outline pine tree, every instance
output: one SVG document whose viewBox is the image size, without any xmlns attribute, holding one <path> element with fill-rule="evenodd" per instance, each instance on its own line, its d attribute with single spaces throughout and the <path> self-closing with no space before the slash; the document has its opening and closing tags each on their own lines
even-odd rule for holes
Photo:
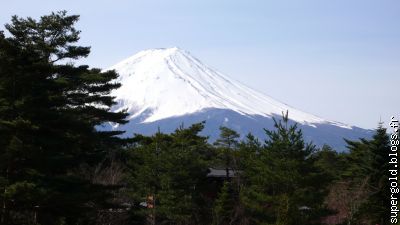
<svg viewBox="0 0 400 225">
<path fill-rule="evenodd" d="M 218 138 L 214 144 L 219 150 L 220 157 L 223 162 L 226 172 L 226 179 L 229 180 L 230 178 L 230 170 L 233 169 L 237 169 L 237 162 L 234 151 L 236 150 L 239 143 L 238 139 L 240 136 L 237 132 L 224 126 L 220 127 L 220 137 Z"/>
<path fill-rule="evenodd" d="M 263 149 L 262 145 L 253 135 L 249 134 L 240 144 L 239 148 L 241 165 L 240 169 L 242 172 L 242 186 L 240 194 L 240 204 L 243 205 L 244 211 L 242 216 L 244 224 L 266 224 L 275 222 L 272 209 L 273 196 L 269 192 L 269 185 L 271 184 L 272 178 L 275 174 L 267 165 L 270 161 L 269 156 Z"/>
<path fill-rule="evenodd" d="M 327 145 L 323 145 L 321 149 L 316 152 L 313 156 L 315 159 L 315 165 L 324 171 L 328 177 L 329 176 L 331 180 L 339 180 L 341 177 L 342 173 L 346 168 L 346 154 L 342 153 L 339 153 Z"/>
<path fill-rule="evenodd" d="M 203 196 L 203 188 L 205 185 L 208 169 L 209 151 L 210 147 L 207 143 L 207 138 L 198 135 L 204 127 L 204 123 L 194 124 L 187 128 L 181 127 L 171 134 L 157 133 L 150 137 L 136 136 L 136 145 L 129 150 L 130 159 L 128 165 L 130 169 L 128 176 L 130 181 L 129 186 L 132 196 L 138 204 L 143 203 L 150 195 L 152 200 L 151 207 L 147 206 L 133 213 L 138 217 L 142 217 L 142 220 L 137 222 L 143 224 L 145 217 L 150 218 L 149 224 L 197 224 L 209 220 L 207 212 L 205 200 Z"/>
<path fill-rule="evenodd" d="M 323 202 L 326 191 L 324 187 L 328 181 L 324 177 L 324 172 L 315 165 L 315 159 L 313 155 L 315 152 L 315 146 L 310 143 L 306 144 L 303 139 L 301 130 L 297 128 L 297 124 L 289 125 L 287 114 L 281 121 L 275 121 L 275 130 L 265 130 L 268 137 L 263 147 L 252 162 L 253 165 L 244 171 L 244 176 L 247 181 L 241 197 L 246 206 L 247 210 L 255 224 L 309 224 L 316 223 L 325 213 Z"/>
<path fill-rule="evenodd" d="M 376 223 L 383 224 L 381 225 L 389 224 L 388 218 L 390 218 L 390 211 L 388 205 L 390 201 L 390 194 L 389 190 L 390 186 L 388 177 L 389 165 L 389 156 L 388 152 L 390 152 L 389 138 L 384 127 L 380 123 L 372 140 L 369 144 L 369 147 L 372 154 L 372 158 L 371 165 L 372 169 L 371 173 L 370 184 L 372 188 L 372 194 L 368 202 L 368 215 L 373 218 L 373 222 Z"/>
<path fill-rule="evenodd" d="M 39 21 L 31 18 L 24 19 L 14 16 L 6 28 L 11 36 L 0 35 L 0 174 L 2 186 L 1 200 L 3 208 L 0 215 L 2 224 L 55 224 L 59 221 L 66 224 L 88 223 L 87 218 L 107 198 L 104 187 L 94 184 L 77 173 L 79 167 L 86 164 L 92 166 L 98 163 L 108 151 L 119 147 L 123 142 L 118 136 L 122 132 L 100 131 L 96 128 L 107 122 L 124 123 L 126 114 L 110 112 L 110 107 L 115 103 L 109 94 L 111 90 L 118 88 L 119 84 L 110 82 L 118 77 L 114 71 L 102 72 L 98 69 L 91 69 L 87 66 L 74 66 L 73 60 L 88 56 L 91 48 L 74 45 L 79 39 L 79 32 L 73 26 L 80 17 L 75 15 L 70 16 L 64 11 L 41 17 Z"/>
<path fill-rule="evenodd" d="M 363 187 L 363 198 L 358 201 L 351 214 L 349 221 L 358 223 L 365 222 L 379 224 L 389 224 L 390 212 L 390 208 L 386 206 L 390 203 L 389 183 L 387 171 L 389 170 L 389 150 L 390 152 L 389 137 L 384 127 L 380 123 L 377 129 L 371 140 L 362 139 L 359 141 L 347 141 L 348 147 L 350 151 L 348 158 L 349 162 L 349 166 L 344 174 L 346 179 L 351 181 L 349 188 L 349 190 L 359 190 L 362 185 Z"/>
<path fill-rule="evenodd" d="M 233 197 L 234 195 L 234 190 L 233 186 L 231 182 L 225 181 L 219 193 L 219 195 L 214 204 L 214 209 L 213 224 L 218 225 L 220 225 L 237 224 L 233 222 L 236 219 L 234 213 L 235 215 L 235 207 L 237 203 Z"/>
<path fill-rule="evenodd" d="M 214 206 L 215 218 L 220 224 L 239 224 L 242 217 L 243 206 L 240 203 L 239 197 L 240 195 L 242 184 L 240 165 L 239 139 L 240 135 L 235 131 L 229 128 L 222 126 L 220 129 L 220 136 L 214 144 L 218 153 L 219 165 L 217 166 L 222 166 L 225 170 L 225 182 L 216 201 Z"/>
</svg>

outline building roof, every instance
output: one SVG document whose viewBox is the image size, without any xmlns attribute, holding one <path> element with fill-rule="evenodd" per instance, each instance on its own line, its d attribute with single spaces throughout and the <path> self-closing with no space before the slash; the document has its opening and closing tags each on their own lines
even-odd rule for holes
<svg viewBox="0 0 400 225">
<path fill-rule="evenodd" d="M 227 177 L 227 173 L 226 169 L 221 169 L 209 168 L 209 174 L 208 172 L 207 177 L 217 177 L 222 178 Z M 236 173 L 233 169 L 228 169 L 229 175 L 230 178 L 234 177 Z"/>
</svg>

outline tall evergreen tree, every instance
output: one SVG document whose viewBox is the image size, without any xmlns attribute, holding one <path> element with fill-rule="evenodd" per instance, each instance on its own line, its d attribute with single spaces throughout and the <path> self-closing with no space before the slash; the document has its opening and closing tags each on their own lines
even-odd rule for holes
<svg viewBox="0 0 400 225">
<path fill-rule="evenodd" d="M 126 114 L 110 112 L 110 107 L 115 103 L 109 94 L 111 90 L 119 87 L 118 83 L 110 82 L 118 76 L 114 71 L 102 72 L 98 69 L 91 69 L 87 66 L 74 66 L 73 60 L 88 56 L 91 48 L 74 45 L 79 39 L 79 32 L 74 27 L 80 16 L 70 15 L 63 11 L 42 17 L 38 21 L 29 17 L 25 19 L 14 16 L 6 28 L 10 36 L 0 35 L 0 173 L 2 189 L 0 196 L 2 204 L 0 219 L 2 224 L 76 224 L 81 223 L 88 224 L 85 215 L 95 212 L 102 199 L 106 199 L 104 188 L 95 185 L 77 173 L 77 168 L 83 164 L 94 165 L 109 151 L 120 146 L 124 142 L 117 135 L 122 132 L 100 131 L 95 128 L 107 122 L 124 123 Z"/>
<path fill-rule="evenodd" d="M 277 220 L 277 224 L 296 224 L 298 223 L 309 224 L 316 221 L 324 215 L 323 199 L 326 194 L 325 186 L 328 181 L 323 171 L 315 165 L 315 158 L 311 156 L 315 153 L 315 146 L 311 143 L 305 144 L 301 130 L 297 128 L 297 124 L 289 126 L 288 115 L 286 114 L 281 121 L 275 123 L 276 131 L 266 131 L 269 138 L 266 142 L 266 150 L 273 160 L 271 162 L 272 168 L 277 171 L 278 179 L 274 181 L 272 192 L 279 197 L 281 203 L 278 209 Z"/>
<path fill-rule="evenodd" d="M 181 127 L 171 134 L 167 134 L 157 133 L 152 137 L 137 136 L 135 146 L 129 150 L 130 156 L 130 160 L 128 164 L 130 170 L 128 175 L 129 179 L 129 187 L 132 196 L 139 205 L 141 203 L 146 206 L 134 212 L 137 217 L 141 217 L 138 223 L 143 224 L 147 217 L 148 224 L 202 224 L 209 219 L 205 205 L 205 200 L 203 194 L 203 189 L 208 168 L 209 152 L 210 147 L 207 143 L 207 138 L 199 136 L 199 132 L 204 128 L 204 123 L 191 125 L 188 129 Z M 147 201 L 147 205 L 143 203 Z"/>
<path fill-rule="evenodd" d="M 268 194 L 268 188 L 271 183 L 274 172 L 268 166 L 270 161 L 269 156 L 264 149 L 262 145 L 253 135 L 249 134 L 240 144 L 239 150 L 240 154 L 240 167 L 242 178 L 242 186 L 240 194 L 240 203 L 243 207 L 244 211 L 242 216 L 243 224 L 269 224 L 274 222 L 274 213 L 271 209 L 273 199 L 270 192 Z"/>
<path fill-rule="evenodd" d="M 323 145 L 321 149 L 316 152 L 313 156 L 315 159 L 315 165 L 321 169 L 326 173 L 326 176 L 328 176 L 333 180 L 340 180 L 343 172 L 346 168 L 347 165 L 346 160 L 346 156 L 348 156 L 344 153 L 339 153 L 327 145 Z"/>
<path fill-rule="evenodd" d="M 324 214 L 323 200 L 326 193 L 324 186 L 327 181 L 324 177 L 324 172 L 315 165 L 315 159 L 313 156 L 315 149 L 314 145 L 305 143 L 300 129 L 298 129 L 296 124 L 290 125 L 286 114 L 281 121 L 275 121 L 275 130 L 265 130 L 268 137 L 263 147 L 252 162 L 252 166 L 244 170 L 244 175 L 247 181 L 241 198 L 247 207 L 247 211 L 252 214 L 251 218 L 255 224 L 310 224 L 317 223 Z"/>
<path fill-rule="evenodd" d="M 389 159 L 390 145 L 389 136 L 387 135 L 386 130 L 380 123 L 373 138 L 369 143 L 369 148 L 372 154 L 371 167 L 372 168 L 371 172 L 370 183 L 372 190 L 372 194 L 368 202 L 368 214 L 372 219 L 374 223 L 378 223 L 384 225 L 389 224 L 390 212 L 388 205 L 390 201 L 390 194 L 389 190 L 390 186 L 388 177 L 389 165 L 390 157 Z"/>
<path fill-rule="evenodd" d="M 234 186 L 231 182 L 225 181 L 222 186 L 217 199 L 216 199 L 214 204 L 213 225 L 219 225 L 238 224 L 237 219 L 235 215 L 235 209 L 238 205 L 237 206 L 238 201 L 234 198 L 235 194 L 235 191 Z"/>
<path fill-rule="evenodd" d="M 237 162 L 235 156 L 235 149 L 236 151 L 239 143 L 238 139 L 240 136 L 237 132 L 233 130 L 223 126 L 221 127 L 220 128 L 220 136 L 216 141 L 214 144 L 218 149 L 219 154 L 223 165 L 225 167 L 227 180 L 230 176 L 229 171 L 232 169 L 237 169 Z"/>
<path fill-rule="evenodd" d="M 362 139 L 359 141 L 347 141 L 348 147 L 350 151 L 348 158 L 349 162 L 349 166 L 345 172 L 345 178 L 352 181 L 349 187 L 350 190 L 357 190 L 361 185 L 365 186 L 364 191 L 364 198 L 357 203 L 349 219 L 351 223 L 360 224 L 366 223 L 383 224 L 389 224 L 390 212 L 390 208 L 386 206 L 390 203 L 389 182 L 388 178 L 390 145 L 389 138 L 384 127 L 380 123 L 377 129 L 371 140 Z"/>
<path fill-rule="evenodd" d="M 237 224 L 240 218 L 241 214 L 240 212 L 242 208 L 239 201 L 239 197 L 241 186 L 241 178 L 239 168 L 239 153 L 238 149 L 239 145 L 239 140 L 240 135 L 235 131 L 227 127 L 222 126 L 220 129 L 220 135 L 214 144 L 218 153 L 218 160 L 217 165 L 218 167 L 222 166 L 225 170 L 225 182 L 224 182 L 214 206 L 214 224 Z"/>
</svg>

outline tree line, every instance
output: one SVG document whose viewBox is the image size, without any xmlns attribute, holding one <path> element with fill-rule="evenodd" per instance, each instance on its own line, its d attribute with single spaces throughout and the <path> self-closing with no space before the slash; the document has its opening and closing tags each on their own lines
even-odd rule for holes
<svg viewBox="0 0 400 225">
<path fill-rule="evenodd" d="M 390 213 L 389 203 L 388 164 L 389 138 L 381 123 L 370 140 L 347 140 L 348 151 L 340 154 L 328 146 L 318 148 L 311 143 L 305 143 L 300 129 L 289 121 L 287 113 L 275 122 L 275 129 L 265 130 L 266 141 L 260 141 L 251 134 L 241 139 L 237 132 L 227 127 L 220 127 L 220 138 L 214 143 L 209 143 L 208 138 L 200 134 L 206 124 L 202 122 L 187 127 L 181 126 L 170 134 L 158 132 L 150 136 L 137 134 L 127 138 L 121 138 L 122 131 L 106 131 L 98 128 L 107 123 L 126 123 L 127 113 L 109 111 L 116 101 L 108 94 L 121 85 L 113 81 L 119 76 L 115 71 L 103 72 L 99 69 L 75 64 L 76 59 L 89 56 L 90 48 L 77 45 L 80 32 L 73 27 L 80 17 L 63 11 L 44 16 L 38 20 L 13 16 L 0 35 L 0 223 L 7 225 L 122 224 L 237 225 L 264 224 L 287 225 L 328 224 L 389 224 Z"/>
</svg>

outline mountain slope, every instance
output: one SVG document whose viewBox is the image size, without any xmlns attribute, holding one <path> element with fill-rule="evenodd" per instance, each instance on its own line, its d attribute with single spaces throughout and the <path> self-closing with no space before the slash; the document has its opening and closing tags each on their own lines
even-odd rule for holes
<svg viewBox="0 0 400 225">
<path fill-rule="evenodd" d="M 251 121 L 255 121 L 255 125 L 265 124 L 268 129 L 271 125 L 267 121 L 274 117 L 279 117 L 283 111 L 289 111 L 289 118 L 305 127 L 316 129 L 320 127 L 331 127 L 344 131 L 341 133 L 352 133 L 353 127 L 337 122 L 323 119 L 305 112 L 298 110 L 250 88 L 218 72 L 203 64 L 189 53 L 178 48 L 169 48 L 165 49 L 153 49 L 142 51 L 108 69 L 115 69 L 120 75 L 118 81 L 123 85 L 112 93 L 116 98 L 118 104 L 112 109 L 118 111 L 126 108 L 130 114 L 130 123 L 121 127 L 116 126 L 112 129 L 125 129 L 129 132 L 143 130 L 144 127 L 151 127 L 166 121 L 171 121 L 163 126 L 175 124 L 172 120 L 182 123 L 189 117 L 197 117 L 209 120 L 215 111 L 235 114 L 235 120 L 229 123 L 229 118 L 222 115 L 224 121 L 214 122 L 216 127 L 221 126 L 221 122 L 234 128 L 247 127 L 246 124 L 252 124 Z M 341 137 L 340 132 L 335 131 L 335 135 Z M 245 129 L 241 132 L 247 132 L 252 130 Z M 365 133 L 359 135 L 365 138 Z M 260 129 L 256 125 L 253 129 Z M 214 126 L 209 123 L 209 127 Z M 215 135 L 211 135 L 212 140 Z M 252 132 L 258 133 L 254 130 Z"/>
</svg>

